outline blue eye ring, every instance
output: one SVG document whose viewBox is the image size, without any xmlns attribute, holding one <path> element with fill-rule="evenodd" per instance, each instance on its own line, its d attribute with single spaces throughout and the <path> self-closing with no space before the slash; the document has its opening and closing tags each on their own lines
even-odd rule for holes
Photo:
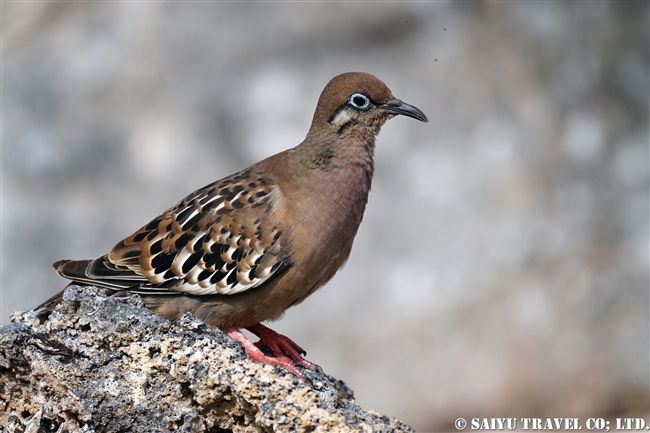
<svg viewBox="0 0 650 433">
<path fill-rule="evenodd" d="M 371 101 L 367 96 L 360 93 L 355 93 L 351 95 L 348 104 L 357 109 L 364 110 L 370 107 Z"/>
</svg>

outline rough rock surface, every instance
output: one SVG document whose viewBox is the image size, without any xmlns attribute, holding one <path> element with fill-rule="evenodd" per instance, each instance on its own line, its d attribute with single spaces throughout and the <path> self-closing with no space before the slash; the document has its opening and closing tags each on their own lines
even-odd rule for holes
<svg viewBox="0 0 650 433">
<path fill-rule="evenodd" d="M 65 431 L 138 432 L 188 431 L 195 432 L 275 432 L 414 431 L 411 427 L 399 421 L 362 409 L 354 403 L 353 394 L 344 383 L 322 373 L 308 372 L 308 380 L 303 381 L 280 369 L 251 362 L 240 345 L 227 338 L 221 331 L 213 329 L 191 314 L 184 315 L 178 323 L 173 323 L 148 311 L 139 297 L 118 298 L 108 297 L 97 289 L 72 286 L 66 292 L 63 302 L 43 325 L 34 326 L 34 312 L 15 313 L 11 324 L 0 328 L 0 432 L 61 432 Z"/>
</svg>

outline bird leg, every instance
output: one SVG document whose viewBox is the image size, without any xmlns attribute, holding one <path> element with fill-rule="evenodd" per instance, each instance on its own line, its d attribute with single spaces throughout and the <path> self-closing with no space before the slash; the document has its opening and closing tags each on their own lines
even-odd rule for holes
<svg viewBox="0 0 650 433">
<path fill-rule="evenodd" d="M 230 339 L 241 342 L 249 357 L 252 361 L 257 362 L 276 365 L 289 371 L 301 379 L 305 378 L 304 374 L 293 364 L 292 360 L 285 355 L 274 357 L 267 356 L 259 349 L 257 345 L 252 343 L 246 336 L 246 335 L 237 328 L 231 327 L 220 328 Z M 277 334 L 279 337 L 284 337 L 278 334 Z"/>
<path fill-rule="evenodd" d="M 286 336 L 278 333 L 260 323 L 245 328 L 261 339 L 254 345 L 260 348 L 267 345 L 271 349 L 277 358 L 289 358 L 299 364 L 310 370 L 315 370 L 315 365 L 301 356 L 307 354 L 302 348 Z"/>
</svg>

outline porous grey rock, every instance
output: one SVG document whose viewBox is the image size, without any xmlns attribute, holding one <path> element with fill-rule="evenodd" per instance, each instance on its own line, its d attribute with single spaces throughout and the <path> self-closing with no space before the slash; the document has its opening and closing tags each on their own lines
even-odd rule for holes
<svg viewBox="0 0 650 433">
<path fill-rule="evenodd" d="M 47 432 L 51 431 L 118 432 L 132 431 L 145 432 L 183 431 L 192 432 L 336 432 L 359 431 L 389 432 L 414 431 L 411 427 L 401 422 L 361 408 L 355 404 L 352 391 L 342 382 L 320 372 L 308 372 L 308 380 L 303 381 L 280 368 L 251 362 L 242 347 L 191 314 L 185 315 L 175 324 L 150 312 L 138 296 L 120 298 L 108 297 L 98 289 L 73 286 L 67 289 L 61 304 L 43 324 L 36 324 L 34 312 L 20 312 L 13 315 L 12 323 L 0 329 L 0 432 Z"/>
</svg>

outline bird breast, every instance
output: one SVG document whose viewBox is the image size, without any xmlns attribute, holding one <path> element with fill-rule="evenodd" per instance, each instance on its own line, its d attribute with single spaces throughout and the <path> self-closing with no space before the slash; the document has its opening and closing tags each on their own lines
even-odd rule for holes
<svg viewBox="0 0 650 433">
<path fill-rule="evenodd" d="M 290 221 L 291 232 L 292 256 L 295 264 L 303 267 L 313 275 L 321 275 L 319 286 L 328 281 L 345 262 L 349 256 L 354 238 L 361 222 L 367 201 L 373 172 L 362 165 L 355 164 L 350 166 L 342 167 L 333 166 L 329 171 L 315 170 L 301 188 L 293 189 L 299 193 L 283 203 L 291 202 L 291 208 L 285 208 L 286 221 Z"/>
</svg>

